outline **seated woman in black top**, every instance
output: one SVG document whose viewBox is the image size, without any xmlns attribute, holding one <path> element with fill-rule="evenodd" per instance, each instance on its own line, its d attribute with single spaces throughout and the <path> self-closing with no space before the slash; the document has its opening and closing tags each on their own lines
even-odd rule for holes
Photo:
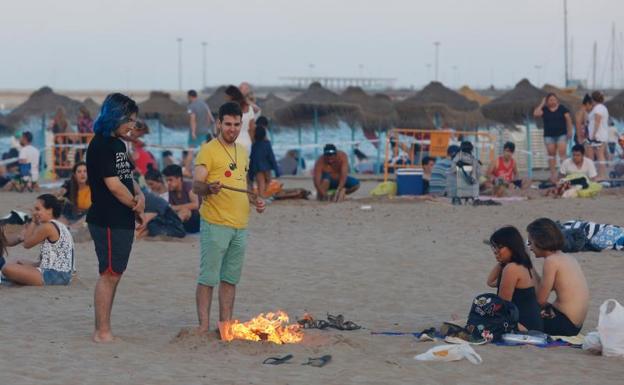
<svg viewBox="0 0 624 385">
<path fill-rule="evenodd" d="M 514 303 L 519 311 L 519 329 L 523 331 L 532 330 L 543 331 L 543 322 L 540 316 L 540 309 L 535 292 L 536 281 L 531 272 L 533 268 L 531 260 L 526 250 L 525 243 L 519 231 L 514 226 L 506 226 L 494 232 L 490 238 L 490 242 L 492 250 L 498 263 L 492 270 L 488 276 L 487 283 L 490 287 L 497 287 L 497 295 L 503 299 Z"/>
</svg>

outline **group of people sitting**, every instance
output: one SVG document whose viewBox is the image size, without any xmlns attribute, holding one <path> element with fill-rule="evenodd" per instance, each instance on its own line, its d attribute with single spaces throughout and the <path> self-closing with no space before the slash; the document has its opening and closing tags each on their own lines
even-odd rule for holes
<svg viewBox="0 0 624 385">
<path fill-rule="evenodd" d="M 580 333 L 589 308 L 589 289 L 583 272 L 576 259 L 562 252 L 565 240 L 558 224 L 547 218 L 539 218 L 527 226 L 528 239 L 526 243 L 517 228 L 510 226 L 502 227 L 491 235 L 489 242 L 496 261 L 487 278 L 487 285 L 497 289 L 497 295 L 504 300 L 513 303 L 519 312 L 518 328 L 522 331 L 541 331 L 554 336 L 575 336 Z M 544 258 L 542 275 L 536 271 L 527 250 L 527 245 L 536 258 Z M 552 291 L 556 294 L 555 302 L 547 302 Z"/>
<path fill-rule="evenodd" d="M 514 304 L 519 312 L 519 329 L 525 331 L 539 331 L 558 336 L 576 336 L 582 328 L 589 307 L 589 290 L 584 274 L 577 260 L 562 252 L 565 240 L 558 224 L 547 218 L 539 218 L 527 226 L 528 239 L 526 243 L 519 231 L 513 226 L 502 227 L 492 234 L 488 241 L 497 262 L 487 277 L 487 285 L 496 288 L 498 297 Z M 70 230 L 60 219 L 63 211 L 62 201 L 50 194 L 44 194 L 37 197 L 32 208 L 32 216 L 18 233 L 6 234 L 4 227 L 0 227 L 0 281 L 28 285 L 69 285 L 75 268 L 74 244 Z M 196 213 L 197 200 L 188 196 L 192 193 L 179 174 L 179 169 L 165 169 L 169 189 L 161 194 L 169 193 L 169 198 L 174 197 L 171 209 L 180 219 L 185 218 L 185 230 L 197 230 Z M 8 248 L 20 245 L 28 249 L 40 245 L 39 259 L 33 262 L 18 259 L 13 262 L 7 262 Z M 542 274 L 537 272 L 527 251 L 527 245 L 536 258 L 544 258 Z M 557 295 L 553 303 L 547 302 L 552 291 Z M 322 184 L 326 187 L 328 179 L 322 179 Z M 70 191 L 76 191 L 70 184 Z M 146 206 L 149 200 L 146 195 Z"/>
</svg>

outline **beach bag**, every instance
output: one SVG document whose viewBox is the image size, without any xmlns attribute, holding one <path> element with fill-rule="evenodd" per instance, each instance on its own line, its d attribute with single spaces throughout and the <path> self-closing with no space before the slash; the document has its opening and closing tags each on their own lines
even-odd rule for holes
<svg viewBox="0 0 624 385">
<path fill-rule="evenodd" d="M 585 231 L 582 227 L 574 228 L 571 227 L 569 228 L 558 223 L 561 231 L 564 237 L 564 246 L 561 250 L 566 253 L 571 253 L 580 252 L 586 250 L 586 244 L 588 241 Z"/>
<path fill-rule="evenodd" d="M 503 334 L 515 332 L 517 329 L 519 314 L 518 308 L 512 302 L 506 301 L 492 293 L 485 293 L 474 298 L 468 318 L 466 329 L 474 338 L 483 338 L 489 341 L 499 341 Z"/>
<path fill-rule="evenodd" d="M 374 187 L 370 192 L 370 196 L 392 196 L 396 195 L 397 189 L 397 184 L 394 182 L 389 181 L 391 182 L 383 182 Z"/>
<path fill-rule="evenodd" d="M 598 250 L 613 249 L 621 249 L 622 243 L 622 239 L 624 239 L 624 229 L 618 226 L 610 225 L 605 225 L 600 227 L 596 234 L 592 236 L 590 240 L 590 244 L 593 248 Z"/>
<path fill-rule="evenodd" d="M 598 326 L 598 331 L 602 345 L 602 353 L 604 356 L 619 357 L 624 357 L 624 308 L 619 302 L 614 299 L 607 300 L 601 305 L 600 310 Z"/>
<path fill-rule="evenodd" d="M 434 361 L 445 362 L 458 361 L 464 359 L 464 358 L 474 364 L 482 364 L 482 357 L 477 353 L 474 350 L 468 343 L 464 344 L 452 345 L 441 345 L 433 347 L 426 352 L 415 356 L 414 359 L 420 361 Z"/>
</svg>

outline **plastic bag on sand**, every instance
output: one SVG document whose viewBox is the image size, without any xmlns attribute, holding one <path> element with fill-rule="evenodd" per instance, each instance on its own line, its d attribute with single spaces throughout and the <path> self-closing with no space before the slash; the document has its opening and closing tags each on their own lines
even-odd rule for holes
<svg viewBox="0 0 624 385">
<path fill-rule="evenodd" d="M 601 353 L 605 356 L 609 356 L 614 357 L 619 356 L 624 357 L 624 308 L 619 302 L 614 299 L 609 299 L 602 304 L 600 308 L 598 327 L 598 331 L 603 348 Z"/>
<path fill-rule="evenodd" d="M 599 332 L 589 332 L 585 337 L 584 341 L 582 345 L 582 349 L 598 355 L 602 353 L 602 344 L 600 338 Z"/>
<path fill-rule="evenodd" d="M 473 364 L 482 364 L 482 359 L 479 354 L 477 354 L 471 346 L 467 344 L 460 344 L 458 345 L 442 345 L 433 347 L 426 352 L 415 356 L 414 359 L 421 361 L 439 361 L 443 362 L 458 361 L 465 358 Z"/>
</svg>

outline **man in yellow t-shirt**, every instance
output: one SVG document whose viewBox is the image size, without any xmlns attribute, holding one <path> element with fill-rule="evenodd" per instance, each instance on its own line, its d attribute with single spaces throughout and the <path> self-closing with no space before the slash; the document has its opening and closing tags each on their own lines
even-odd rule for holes
<svg viewBox="0 0 624 385">
<path fill-rule="evenodd" d="M 244 192 L 234 191 L 229 188 L 247 191 L 248 155 L 245 148 L 235 143 L 241 129 L 242 111 L 238 103 L 228 102 L 220 107 L 217 125 L 219 134 L 217 138 L 201 146 L 195 162 L 193 190 L 201 200 L 200 214 L 201 218 L 200 245 L 200 271 L 197 283 L 196 297 L 199 322 L 199 332 L 204 333 L 208 331 L 213 288 L 219 284 L 219 296 L 220 322 L 231 320 L 233 310 L 236 286 L 240 279 L 246 246 L 248 220 L 250 208 L 250 197 Z M 262 213 L 265 208 L 264 200 L 256 199 L 253 203 L 258 213 Z"/>
</svg>

